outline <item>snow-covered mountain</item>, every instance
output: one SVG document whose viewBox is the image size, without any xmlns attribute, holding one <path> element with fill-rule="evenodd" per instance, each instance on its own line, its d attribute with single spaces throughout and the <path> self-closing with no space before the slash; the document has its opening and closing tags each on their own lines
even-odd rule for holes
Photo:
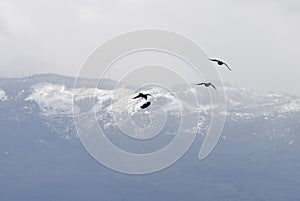
<svg viewBox="0 0 300 201">
<path fill-rule="evenodd" d="M 156 88 L 145 88 L 152 94 L 150 107 L 144 111 L 139 108 L 145 101 L 131 99 L 132 89 L 124 83 L 116 91 L 117 82 L 108 79 L 103 81 L 94 88 L 97 80 L 82 79 L 78 80 L 77 88 L 73 89 L 75 78 L 49 74 L 20 78 L 0 78 L 0 200 L 53 200 L 62 196 L 64 200 L 98 200 L 110 197 L 110 200 L 162 200 L 300 200 L 298 181 L 300 177 L 298 170 L 300 162 L 300 97 L 271 93 L 263 93 L 233 86 L 225 85 L 227 113 L 225 127 L 221 138 L 216 148 L 205 161 L 197 161 L 197 155 L 210 121 L 210 112 L 214 106 L 210 104 L 207 89 L 199 87 L 189 89 L 177 85 L 172 92 Z M 135 152 L 144 152 L 162 147 L 173 139 L 180 124 L 181 115 L 185 118 L 191 118 L 191 114 L 200 114 L 200 122 L 197 129 L 193 128 L 185 132 L 197 132 L 198 136 L 190 151 L 176 164 L 162 172 L 141 177 L 132 177 L 114 173 L 95 162 L 82 147 L 76 133 L 73 115 L 78 112 L 94 111 L 101 127 L 109 134 L 111 140 L 122 148 Z M 157 140 L 150 146 L 127 141 L 119 131 L 113 115 L 129 114 L 138 126 L 149 125 L 149 113 L 158 115 L 162 110 L 167 118 L 163 131 L 165 136 Z M 187 101 L 179 102 L 175 94 L 185 96 L 189 92 L 195 92 L 201 101 L 197 107 Z M 120 118 L 120 122 L 126 124 L 126 119 Z M 48 192 L 44 188 L 51 188 Z M 85 189 L 79 194 L 81 188 Z"/>
<path fill-rule="evenodd" d="M 0 97 L 2 108 L 6 109 L 10 108 L 9 114 L 26 115 L 34 113 L 39 116 L 50 129 L 67 139 L 76 138 L 76 133 L 73 120 L 73 109 L 77 110 L 88 102 L 93 105 L 88 110 L 95 110 L 98 118 L 105 128 L 109 129 L 116 128 L 116 124 L 113 120 L 113 112 L 128 112 L 134 119 L 134 116 L 141 117 L 141 114 L 148 114 L 150 110 L 142 111 L 139 107 L 145 102 L 142 100 L 133 100 L 127 95 L 134 92 L 123 86 L 122 90 L 127 96 L 121 97 L 113 90 L 116 82 L 109 80 L 105 81 L 107 88 L 92 88 L 94 80 L 82 80 L 82 87 L 73 89 L 74 79 L 69 77 L 65 77 L 50 74 L 46 75 L 38 75 L 30 77 L 14 79 L 0 79 Z M 227 115 L 226 119 L 228 125 L 244 122 L 256 121 L 261 119 L 269 123 L 279 121 L 283 121 L 291 117 L 297 117 L 300 113 L 300 98 L 284 95 L 272 93 L 261 93 L 251 90 L 227 85 L 224 88 L 226 95 Z M 176 119 L 181 113 L 187 116 L 193 112 L 200 113 L 203 121 L 208 125 L 212 106 L 209 100 L 209 95 L 206 89 L 199 87 L 188 89 L 176 86 L 175 94 L 184 94 L 188 90 L 192 91 L 198 95 L 203 102 L 196 108 L 187 102 L 183 102 L 179 103 L 175 95 L 171 92 L 162 91 L 156 88 L 149 88 L 146 90 L 152 94 L 152 106 L 161 106 L 170 116 L 168 117 Z M 73 94 L 81 94 L 76 98 L 73 106 Z M 289 127 L 281 129 L 288 131 L 293 129 Z M 252 133 L 259 132 L 255 128 Z M 279 135 L 277 132 L 273 135 Z"/>
</svg>

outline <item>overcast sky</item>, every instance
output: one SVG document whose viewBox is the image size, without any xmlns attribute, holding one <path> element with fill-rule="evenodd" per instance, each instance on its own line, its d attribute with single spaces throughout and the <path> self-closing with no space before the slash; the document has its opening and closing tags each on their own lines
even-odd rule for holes
<svg viewBox="0 0 300 201">
<path fill-rule="evenodd" d="M 300 65 L 298 60 L 299 56 L 300 34 L 300 0 L 294 0 L 226 0 L 186 1 L 170 0 L 166 1 L 160 0 L 145 1 L 141 0 L 120 0 L 96 1 L 81 0 L 77 1 L 65 0 L 42 0 L 38 1 L 28 0 L 0 0 L 0 76 L 7 76 L 11 77 L 29 75 L 36 73 L 55 73 L 69 75 L 77 75 L 82 63 L 89 53 L 100 44 L 115 35 L 140 28 L 159 28 L 166 29 L 181 33 L 195 41 L 207 51 L 211 57 L 218 57 L 228 62 L 234 70 L 231 72 L 221 71 L 224 80 L 243 87 L 261 90 L 300 95 Z"/>
</svg>

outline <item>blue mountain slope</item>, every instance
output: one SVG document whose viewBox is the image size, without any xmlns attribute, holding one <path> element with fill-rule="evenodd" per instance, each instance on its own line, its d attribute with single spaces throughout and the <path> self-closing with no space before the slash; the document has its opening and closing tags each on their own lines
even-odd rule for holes
<svg viewBox="0 0 300 201">
<path fill-rule="evenodd" d="M 43 200 L 47 201 L 58 200 L 112 200 L 199 200 L 234 201 L 247 200 L 251 201 L 272 200 L 276 201 L 287 200 L 300 200 L 300 135 L 300 109 L 299 98 L 271 93 L 265 94 L 245 89 L 226 86 L 228 113 L 223 133 L 217 146 L 207 159 L 200 161 L 196 158 L 209 122 L 209 116 L 210 106 L 203 100 L 200 110 L 203 120 L 200 132 L 191 148 L 183 158 L 169 168 L 153 174 L 138 176 L 127 175 L 115 172 L 101 165 L 90 156 L 80 142 L 77 136 L 72 116 L 70 95 L 74 82 L 73 78 L 49 74 L 16 79 L 12 78 L 0 78 L 0 88 L 4 93 L 0 99 L 0 200 Z M 161 104 L 165 107 L 169 118 L 162 133 L 168 133 L 157 140 L 149 147 L 128 141 L 121 134 L 112 122 L 110 113 L 102 113 L 103 109 L 109 110 L 110 100 L 116 101 L 111 97 L 111 89 L 117 84 L 110 80 L 106 80 L 106 87 L 102 87 L 96 92 L 96 96 L 102 98 L 96 100 L 97 104 L 96 110 L 100 125 L 108 132 L 108 136 L 116 145 L 133 152 L 144 152 L 162 147 L 172 139 L 178 126 L 178 113 L 174 100 L 167 94 L 163 97 L 156 95 L 154 103 Z M 134 106 L 127 108 L 141 125 L 148 122 L 147 118 L 138 118 L 139 113 Z M 92 86 L 94 81 L 90 80 L 84 80 L 85 92 Z M 177 87 L 177 93 L 184 93 L 184 89 Z M 201 98 L 208 100 L 204 89 Z M 189 108 L 189 103 L 185 103 L 182 108 Z M 91 95 L 87 93 L 84 100 L 88 100 Z M 183 113 L 188 119 L 188 113 Z"/>
</svg>

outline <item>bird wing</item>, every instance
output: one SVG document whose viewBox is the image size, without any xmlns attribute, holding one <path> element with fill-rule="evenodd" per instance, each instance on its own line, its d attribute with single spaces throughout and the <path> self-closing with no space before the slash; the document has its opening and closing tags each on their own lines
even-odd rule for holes
<svg viewBox="0 0 300 201">
<path fill-rule="evenodd" d="M 138 94 L 138 95 L 132 98 L 132 99 L 136 99 L 141 97 L 141 94 Z"/>
<path fill-rule="evenodd" d="M 196 85 L 202 85 L 206 83 L 200 83 Z"/>
<path fill-rule="evenodd" d="M 149 94 L 145 94 L 144 96 L 147 101 L 148 96 L 152 96 L 152 95 L 148 93 Z"/>
<path fill-rule="evenodd" d="M 214 59 L 208 59 L 214 62 L 218 62 L 220 60 Z"/>
<path fill-rule="evenodd" d="M 215 90 L 216 88 L 213 84 L 210 84 Z"/>
<path fill-rule="evenodd" d="M 223 62 L 224 65 L 231 71 L 232 70 L 227 64 Z"/>
<path fill-rule="evenodd" d="M 222 64 L 224 64 L 231 72 L 232 69 L 224 62 L 220 60 L 216 59 L 210 59 L 211 61 L 218 62 L 222 62 Z"/>
</svg>

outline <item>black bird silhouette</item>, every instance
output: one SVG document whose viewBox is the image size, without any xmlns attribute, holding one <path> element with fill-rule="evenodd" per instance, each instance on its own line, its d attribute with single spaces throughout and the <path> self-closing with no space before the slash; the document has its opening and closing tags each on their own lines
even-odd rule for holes
<svg viewBox="0 0 300 201">
<path fill-rule="evenodd" d="M 150 97 L 151 95 L 152 94 L 147 94 L 139 93 L 138 95 L 131 99 L 144 98 L 146 101 L 149 95 Z"/>
<path fill-rule="evenodd" d="M 221 65 L 225 65 L 230 71 L 232 70 L 226 63 L 220 60 L 216 59 L 208 59 L 214 62 L 218 62 L 216 63 L 221 66 Z"/>
<path fill-rule="evenodd" d="M 206 87 L 212 86 L 215 90 L 217 88 L 211 83 L 200 83 L 196 85 L 204 85 Z"/>
<path fill-rule="evenodd" d="M 139 107 L 142 109 L 144 109 L 150 106 L 151 104 L 151 102 L 147 102 L 141 106 Z"/>
</svg>

